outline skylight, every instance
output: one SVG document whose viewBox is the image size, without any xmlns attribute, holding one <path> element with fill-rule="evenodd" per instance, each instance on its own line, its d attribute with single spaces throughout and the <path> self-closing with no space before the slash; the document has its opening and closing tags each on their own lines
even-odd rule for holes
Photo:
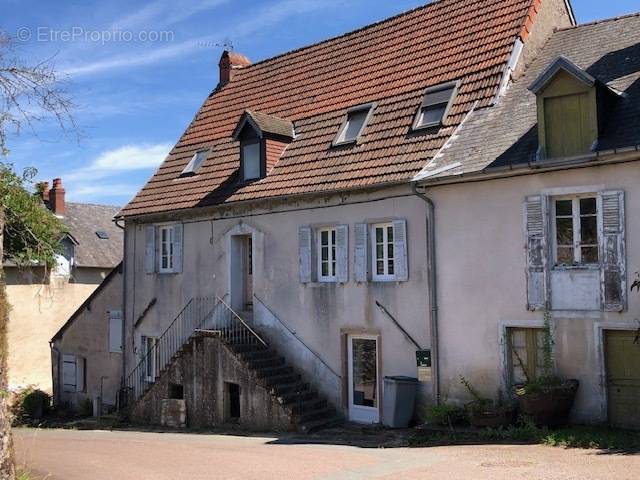
<svg viewBox="0 0 640 480">
<path fill-rule="evenodd" d="M 341 126 L 336 137 L 333 142 L 333 145 L 341 145 L 356 142 L 369 121 L 375 107 L 375 104 L 371 103 L 351 108 L 347 111 L 347 117 Z"/>
<path fill-rule="evenodd" d="M 432 87 L 426 90 L 423 101 L 416 115 L 413 126 L 413 130 L 433 127 L 442 125 L 445 121 L 458 90 L 458 82 L 453 82 Z"/>
<path fill-rule="evenodd" d="M 196 152 L 188 164 L 182 172 L 181 176 L 195 175 L 198 171 L 202 164 L 206 158 L 209 150 L 201 150 Z"/>
<path fill-rule="evenodd" d="M 106 240 L 110 238 L 108 233 L 105 231 L 95 231 L 96 235 L 101 239 Z"/>
</svg>

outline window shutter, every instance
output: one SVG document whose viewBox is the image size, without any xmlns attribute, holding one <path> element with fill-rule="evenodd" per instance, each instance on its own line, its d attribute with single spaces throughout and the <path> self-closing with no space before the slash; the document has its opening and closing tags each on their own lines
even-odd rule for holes
<svg viewBox="0 0 640 480">
<path fill-rule="evenodd" d="M 299 244 L 299 267 L 300 283 L 310 283 L 312 280 L 312 233 L 310 227 L 300 227 L 298 236 Z"/>
<path fill-rule="evenodd" d="M 86 380 L 86 359 L 82 357 L 76 357 L 76 378 L 77 386 L 76 390 L 79 392 L 86 392 L 85 378 Z"/>
<path fill-rule="evenodd" d="M 155 267 L 156 263 L 155 258 L 156 254 L 155 241 L 155 228 L 152 224 L 145 227 L 145 259 L 144 263 L 145 267 L 145 273 L 150 274 L 155 273 Z"/>
<path fill-rule="evenodd" d="M 77 380 L 76 359 L 76 355 L 63 354 L 62 376 L 63 380 L 63 391 L 67 393 L 75 393 L 77 390 Z"/>
<path fill-rule="evenodd" d="M 603 309 L 607 311 L 623 311 L 626 307 L 626 273 L 624 195 L 624 191 L 607 191 L 599 193 L 602 215 L 602 238 L 601 243 L 602 256 L 601 285 Z"/>
<path fill-rule="evenodd" d="M 340 283 L 346 283 L 348 280 L 348 225 L 340 225 L 336 227 L 336 280 Z"/>
<path fill-rule="evenodd" d="M 122 353 L 123 339 L 123 325 L 122 312 L 117 310 L 113 310 L 109 312 L 109 353 Z"/>
<path fill-rule="evenodd" d="M 354 252 L 355 274 L 355 282 L 367 282 L 368 278 L 368 225 L 361 223 L 355 225 L 355 248 Z"/>
<path fill-rule="evenodd" d="M 182 273 L 183 269 L 183 224 L 178 224 L 173 227 L 174 231 L 174 238 L 173 251 L 174 255 L 173 262 L 173 273 Z"/>
<path fill-rule="evenodd" d="M 394 220 L 393 225 L 394 241 L 395 279 L 398 281 L 408 281 L 408 264 L 406 226 L 406 220 L 402 219 L 400 220 Z"/>
<path fill-rule="evenodd" d="M 527 260 L 526 272 L 527 276 L 527 298 L 529 310 L 540 310 L 546 308 L 548 300 L 547 289 L 547 243 L 546 212 L 547 204 L 546 197 L 538 195 L 527 197 L 524 207 L 525 215 L 525 221 Z"/>
</svg>

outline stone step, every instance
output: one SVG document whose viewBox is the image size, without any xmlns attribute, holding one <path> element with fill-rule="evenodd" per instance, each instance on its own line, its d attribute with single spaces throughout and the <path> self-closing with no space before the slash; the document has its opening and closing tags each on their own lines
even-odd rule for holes
<svg viewBox="0 0 640 480">
<path fill-rule="evenodd" d="M 315 398 L 308 399 L 304 401 L 297 402 L 293 401 L 289 406 L 293 415 L 299 415 L 303 414 L 307 412 L 311 412 L 324 409 L 329 406 L 327 400 L 315 395 Z"/>
<path fill-rule="evenodd" d="M 337 426 L 345 422 L 343 419 L 337 416 L 333 416 L 328 418 L 302 423 L 298 425 L 298 430 L 304 433 L 310 434 L 316 432 L 320 430 Z"/>
<path fill-rule="evenodd" d="M 282 374 L 274 375 L 268 377 L 264 377 L 265 382 L 271 387 L 277 388 L 280 385 L 285 384 L 289 384 L 297 382 L 301 380 L 301 375 L 294 373 L 286 373 Z"/>
<path fill-rule="evenodd" d="M 276 377 L 280 377 L 284 375 L 296 374 L 293 368 L 289 366 L 281 364 L 281 365 L 272 366 L 268 366 L 258 369 L 253 370 L 259 377 L 270 381 L 270 379 Z"/>
<path fill-rule="evenodd" d="M 303 412 L 302 414 L 296 416 L 299 424 L 303 424 L 320 420 L 324 420 L 332 418 L 336 416 L 335 408 L 327 407 L 317 409 Z"/>
<path fill-rule="evenodd" d="M 293 392 L 282 395 L 277 395 L 279 402 L 283 405 L 290 405 L 296 403 L 300 401 L 306 401 L 319 398 L 318 393 L 310 389 L 306 389 L 298 392 Z"/>
<path fill-rule="evenodd" d="M 310 387 L 308 383 L 297 380 L 288 383 L 284 382 L 278 385 L 272 386 L 271 389 L 272 393 L 279 397 L 286 397 L 300 393 L 310 391 Z"/>
</svg>

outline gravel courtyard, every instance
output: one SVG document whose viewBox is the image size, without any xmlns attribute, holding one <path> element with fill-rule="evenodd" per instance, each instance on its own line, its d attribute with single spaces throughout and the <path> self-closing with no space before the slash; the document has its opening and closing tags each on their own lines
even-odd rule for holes
<svg viewBox="0 0 640 480">
<path fill-rule="evenodd" d="M 565 449 L 533 445 L 504 445 L 452 446 L 421 448 L 371 448 L 313 443 L 303 437 L 266 437 L 118 431 L 88 431 L 16 429 L 15 434 L 17 463 L 30 471 L 34 480 L 106 480 L 245 479 L 372 479 L 506 479 L 580 479 L 639 479 L 640 455 L 613 454 L 594 450 Z"/>
</svg>

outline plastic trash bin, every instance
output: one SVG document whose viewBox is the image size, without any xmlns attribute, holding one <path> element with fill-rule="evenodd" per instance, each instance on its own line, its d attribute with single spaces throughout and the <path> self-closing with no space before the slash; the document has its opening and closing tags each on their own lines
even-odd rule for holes
<svg viewBox="0 0 640 480">
<path fill-rule="evenodd" d="M 418 385 L 418 379 L 404 376 L 384 376 L 384 394 L 383 421 L 384 426 L 392 428 L 407 428 L 413 416 L 415 407 L 415 401 Z"/>
</svg>

